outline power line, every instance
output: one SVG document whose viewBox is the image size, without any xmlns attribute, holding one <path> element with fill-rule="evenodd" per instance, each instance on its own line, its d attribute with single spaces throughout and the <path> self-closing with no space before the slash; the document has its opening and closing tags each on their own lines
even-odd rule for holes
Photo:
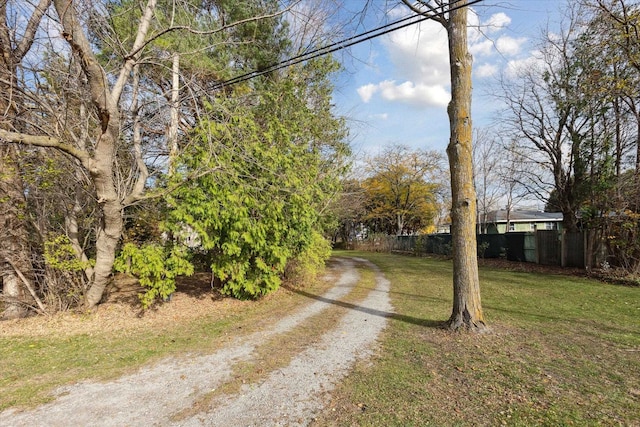
<svg viewBox="0 0 640 427">
<path fill-rule="evenodd" d="M 293 61 L 312 59 L 312 55 L 323 53 L 331 53 L 333 48 L 340 49 L 353 45 L 345 46 L 345 44 L 361 38 L 365 36 L 409 20 L 422 15 L 412 15 L 401 19 L 365 32 L 331 44 L 293 57 L 269 66 L 262 70 L 250 72 L 233 78 L 220 84 L 226 84 L 230 82 L 233 82 L 238 79 L 242 79 L 264 71 L 269 72 L 279 69 L 274 67 L 286 66 L 285 64 L 293 63 L 291 65 L 298 63 Z M 378 36 L 377 35 L 357 41 L 356 43 L 362 42 Z M 435 16 L 440 14 L 443 12 L 439 12 Z M 460 0 L 455 0 L 455 2 L 462 1 Z M 403 28 L 401 26 L 395 29 Z M 407 25 L 413 25 L 413 23 Z"/>
<path fill-rule="evenodd" d="M 452 7 L 450 3 L 445 11 L 444 5 L 438 7 L 441 11 L 424 15 L 417 14 L 409 16 L 399 20 L 331 44 L 290 58 L 266 67 L 260 70 L 252 71 L 219 83 L 213 87 L 214 90 L 246 81 L 256 77 L 328 54 L 335 52 L 389 33 L 428 20 L 432 20 L 438 17 L 442 17 L 445 13 L 473 5 L 484 0 L 473 0 L 466 4 Z M 410 22 L 406 22 L 418 17 L 419 18 Z M 455 0 L 455 4 L 462 0 Z"/>
</svg>

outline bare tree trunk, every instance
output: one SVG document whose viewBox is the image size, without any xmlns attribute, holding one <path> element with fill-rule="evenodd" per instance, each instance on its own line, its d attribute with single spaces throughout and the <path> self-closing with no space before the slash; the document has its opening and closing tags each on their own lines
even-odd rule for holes
<svg viewBox="0 0 640 427">
<path fill-rule="evenodd" d="M 396 225 L 397 229 L 396 234 L 398 236 L 402 235 L 402 232 L 404 227 L 404 223 L 402 215 L 399 212 L 396 216 L 397 218 Z"/>
<path fill-rule="evenodd" d="M 84 152 L 82 162 L 89 172 L 95 186 L 96 194 L 102 213 L 96 239 L 96 262 L 93 271 L 93 279 L 85 296 L 85 308 L 92 308 L 98 304 L 111 277 L 117 246 L 123 232 L 123 205 L 116 188 L 114 177 L 115 148 L 120 129 L 120 113 L 117 104 L 123 86 L 133 67 L 133 60 L 125 64 L 122 75 L 112 92 L 106 85 L 109 80 L 94 55 L 78 19 L 73 4 L 70 0 L 53 0 L 54 5 L 63 29 L 63 35 L 71 47 L 80 57 L 83 70 L 90 88 L 92 102 L 100 121 L 100 127 L 93 155 Z"/>
<path fill-rule="evenodd" d="M 636 155 L 634 175 L 634 187 L 632 192 L 633 198 L 633 205 L 635 212 L 640 212 L 640 111 L 636 115 Z"/>
<path fill-rule="evenodd" d="M 449 1 L 450 2 L 423 0 L 401 0 L 415 12 L 427 15 L 431 13 L 434 19 L 445 27 L 448 35 L 452 98 L 448 107 L 451 134 L 447 152 L 450 168 L 452 203 L 451 215 L 452 223 L 451 228 L 453 252 L 453 307 L 451 316 L 447 323 L 450 329 L 482 330 L 486 328 L 481 304 L 477 257 L 476 220 L 477 201 L 473 178 L 473 161 L 471 107 L 472 88 L 471 83 L 472 59 L 467 46 L 467 0 Z M 448 17 L 443 16 L 440 8 L 448 4 L 449 8 Z"/>
<path fill-rule="evenodd" d="M 171 103 L 171 119 L 168 134 L 169 156 L 169 173 L 171 174 L 174 169 L 175 159 L 178 152 L 178 139 L 179 117 L 179 73 L 180 69 L 179 62 L 179 54 L 174 52 L 172 63 L 172 80 Z"/>
<path fill-rule="evenodd" d="M 76 177 L 77 181 L 75 191 L 74 202 L 69 211 L 65 216 L 65 226 L 67 235 L 77 257 L 85 266 L 84 270 L 85 278 L 85 283 L 89 283 L 93 278 L 93 268 L 90 264 L 89 259 L 80 241 L 80 231 L 78 223 L 78 214 L 81 210 L 79 195 L 81 191 L 80 186 L 81 179 L 81 174 L 76 171 Z"/>
<path fill-rule="evenodd" d="M 452 97 L 448 109 L 451 131 L 450 141 L 447 150 L 450 165 L 452 196 L 451 227 L 453 250 L 453 309 L 448 324 L 449 328 L 478 330 L 486 328 L 481 303 L 477 261 L 476 222 L 476 195 L 473 183 L 472 131 L 471 112 L 471 97 L 472 89 L 471 82 L 472 58 L 467 49 L 467 9 L 463 7 L 451 11 L 447 23 L 449 45 Z M 457 7 L 467 3 L 463 0 L 456 3 Z"/>
<path fill-rule="evenodd" d="M 85 251 L 84 246 L 80 240 L 80 228 L 78 222 L 78 216 L 82 209 L 80 200 L 82 191 L 82 183 L 84 179 L 84 175 L 77 167 L 75 171 L 76 182 L 74 191 L 73 204 L 65 216 L 65 226 L 67 235 L 76 255 L 82 262 L 85 265 L 84 270 L 85 275 L 84 279 L 85 285 L 93 280 L 93 268 Z M 79 106 L 81 120 L 83 124 L 80 139 L 82 148 L 86 149 L 86 145 L 89 140 L 89 134 L 86 109 L 84 103 Z"/>
</svg>

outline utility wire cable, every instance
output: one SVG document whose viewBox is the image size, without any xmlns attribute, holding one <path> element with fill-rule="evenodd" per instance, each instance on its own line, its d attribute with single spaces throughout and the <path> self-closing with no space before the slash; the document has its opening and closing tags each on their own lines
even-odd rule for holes
<svg viewBox="0 0 640 427">
<path fill-rule="evenodd" d="M 394 26 L 398 24 L 415 18 L 422 15 L 414 14 L 401 19 L 365 32 L 331 44 L 309 51 L 303 53 L 275 64 L 273 64 L 260 70 L 253 71 L 233 78 L 220 84 L 228 84 L 234 80 L 243 78 L 263 71 L 270 70 L 274 68 L 315 54 L 321 52 L 327 51 L 332 48 L 352 41 L 386 28 Z M 455 0 L 455 2 L 462 1 L 460 0 Z M 364 39 L 361 41 L 365 41 L 369 39 Z M 441 9 L 444 6 L 440 6 Z M 442 12 L 438 12 L 439 15 Z"/>
<path fill-rule="evenodd" d="M 454 10 L 468 5 L 450 7 L 445 10 L 444 5 L 439 7 L 442 11 L 425 15 L 416 14 L 368 31 L 346 39 L 299 55 L 269 66 L 262 69 L 249 72 L 220 83 L 213 88 L 215 89 L 242 82 L 267 73 L 271 72 L 331 53 L 380 36 L 399 29 L 430 19 L 441 16 L 448 11 Z M 415 21 L 363 38 L 365 36 L 415 18 L 421 16 L 423 17 Z M 483 0 L 476 0 L 470 4 L 476 3 Z M 456 3 L 462 0 L 455 0 Z"/>
<path fill-rule="evenodd" d="M 214 90 L 246 81 L 262 75 L 325 55 L 331 53 L 338 51 L 406 27 L 442 16 L 446 13 L 476 4 L 484 0 L 473 0 L 466 4 L 452 7 L 450 6 L 444 11 L 444 6 L 440 6 L 443 10 L 433 13 L 423 15 L 419 14 L 409 16 L 389 24 L 365 32 L 326 46 L 293 57 L 266 67 L 260 70 L 255 70 L 216 84 L 213 88 Z M 405 22 L 418 17 L 420 17 L 410 22 Z M 456 3 L 462 0 L 456 0 Z"/>
</svg>

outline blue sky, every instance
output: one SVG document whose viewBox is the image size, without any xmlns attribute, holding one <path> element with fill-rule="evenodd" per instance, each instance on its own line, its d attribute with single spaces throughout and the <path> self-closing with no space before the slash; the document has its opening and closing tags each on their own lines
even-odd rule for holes
<svg viewBox="0 0 640 427">
<path fill-rule="evenodd" d="M 415 148 L 445 150 L 448 141 L 449 129 L 446 107 L 449 99 L 449 77 L 446 32 L 438 23 L 427 21 L 352 47 L 349 54 L 340 57 L 346 69 L 336 80 L 335 102 L 337 113 L 347 117 L 354 151 L 375 154 L 382 147 L 392 144 L 403 144 Z M 469 16 L 469 23 L 478 24 L 481 31 L 476 28 L 469 28 L 469 46 L 474 58 L 473 83 L 473 127 L 487 127 L 496 119 L 497 106 L 488 94 L 498 75 L 511 65 L 528 60 L 535 49 L 535 38 L 548 23 L 557 24 L 563 2 L 556 0 L 485 0 L 475 6 Z M 368 14 L 359 31 L 375 28 L 386 20 L 397 20 L 410 14 L 405 6 L 399 5 L 389 10 L 381 0 L 379 8 Z M 355 8 L 364 2 L 358 0 L 345 0 Z"/>
</svg>

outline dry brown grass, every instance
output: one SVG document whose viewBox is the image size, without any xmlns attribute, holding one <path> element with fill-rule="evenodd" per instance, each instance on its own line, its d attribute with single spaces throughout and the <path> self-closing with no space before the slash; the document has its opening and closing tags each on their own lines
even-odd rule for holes
<svg viewBox="0 0 640 427">
<path fill-rule="evenodd" d="M 74 311 L 59 312 L 49 316 L 35 316 L 24 319 L 9 320 L 0 322 L 0 337 L 21 336 L 67 336 L 81 334 L 96 334 L 108 331 L 114 333 L 126 331 L 163 328 L 179 322 L 185 322 L 212 315 L 223 317 L 236 314 L 255 304 L 250 301 L 242 301 L 223 297 L 209 286 L 209 274 L 204 273 L 188 278 L 183 278 L 179 281 L 176 292 L 170 303 L 159 303 L 150 309 L 143 311 L 138 301 L 138 293 L 143 291 L 135 279 L 121 275 L 117 276 L 107 292 L 106 301 L 90 312 Z"/>
</svg>

